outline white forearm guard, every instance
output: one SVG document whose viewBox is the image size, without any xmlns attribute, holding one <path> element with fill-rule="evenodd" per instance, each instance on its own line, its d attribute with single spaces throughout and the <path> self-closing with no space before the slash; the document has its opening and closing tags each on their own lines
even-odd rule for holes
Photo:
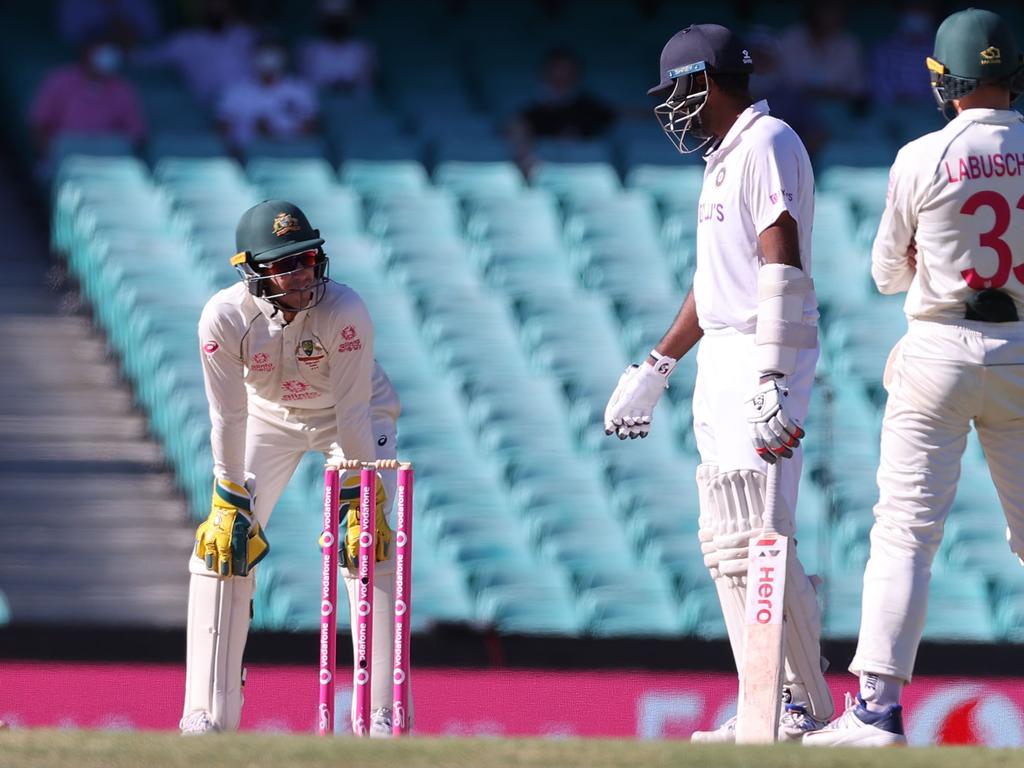
<svg viewBox="0 0 1024 768">
<path fill-rule="evenodd" d="M 795 372 L 797 356 L 800 349 L 813 349 L 817 343 L 817 326 L 803 323 L 803 309 L 806 298 L 813 292 L 813 282 L 801 269 L 791 266 L 772 263 L 761 266 L 758 273 L 758 307 L 755 361 L 757 370 L 763 373 L 778 373 L 788 377 Z"/>
</svg>

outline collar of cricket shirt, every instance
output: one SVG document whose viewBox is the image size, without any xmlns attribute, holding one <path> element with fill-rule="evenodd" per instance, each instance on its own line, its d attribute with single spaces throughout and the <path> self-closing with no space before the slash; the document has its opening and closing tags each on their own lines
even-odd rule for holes
<svg viewBox="0 0 1024 768">
<path fill-rule="evenodd" d="M 1021 113 L 1013 109 L 974 108 L 961 111 L 951 122 L 962 121 L 966 121 L 989 124 L 1009 124 L 1022 121 L 1024 118 Z"/>
<path fill-rule="evenodd" d="M 767 101 L 763 99 L 753 103 L 737 116 L 736 120 L 727 132 L 724 138 L 709 152 L 704 156 L 706 160 L 710 160 L 728 152 L 737 144 L 742 133 L 756 120 L 770 113 Z"/>
</svg>

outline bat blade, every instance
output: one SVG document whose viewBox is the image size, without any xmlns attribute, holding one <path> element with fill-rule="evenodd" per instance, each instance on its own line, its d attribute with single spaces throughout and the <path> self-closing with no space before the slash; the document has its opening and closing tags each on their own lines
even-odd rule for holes
<svg viewBox="0 0 1024 768">
<path fill-rule="evenodd" d="M 765 532 L 750 540 L 746 603 L 745 644 L 737 709 L 736 744 L 763 744 L 776 742 L 781 699 L 784 641 L 783 609 L 786 569 L 790 546 L 790 538 L 771 532 Z"/>
</svg>

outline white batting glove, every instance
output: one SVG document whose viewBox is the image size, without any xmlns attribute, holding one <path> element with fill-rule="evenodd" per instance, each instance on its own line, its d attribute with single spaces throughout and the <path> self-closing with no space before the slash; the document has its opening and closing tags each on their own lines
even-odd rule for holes
<svg viewBox="0 0 1024 768">
<path fill-rule="evenodd" d="M 628 367 L 621 376 L 607 404 L 604 417 L 605 431 L 607 435 L 616 434 L 620 439 L 646 437 L 649 433 L 653 411 L 662 393 L 667 387 L 668 376 L 674 367 L 675 360 L 663 357 L 662 360 L 671 360 L 671 365 L 652 366 L 645 363 Z"/>
<path fill-rule="evenodd" d="M 785 405 L 788 394 L 785 379 L 780 377 L 762 383 L 754 397 L 747 401 L 748 415 L 747 419 L 751 426 L 751 438 L 757 454 L 769 464 L 773 464 L 780 458 L 789 458 L 793 456 L 793 449 L 799 446 L 800 440 L 805 436 L 805 432 L 796 420 L 787 413 Z"/>
</svg>

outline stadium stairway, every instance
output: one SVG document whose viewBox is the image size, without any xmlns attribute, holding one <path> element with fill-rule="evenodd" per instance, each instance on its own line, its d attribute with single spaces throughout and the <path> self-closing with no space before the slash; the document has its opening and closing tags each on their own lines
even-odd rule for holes
<svg viewBox="0 0 1024 768">
<path fill-rule="evenodd" d="M 106 345 L 85 315 L 77 311 L 72 296 L 57 287 L 47 258 L 46 219 L 31 208 L 17 188 L 5 160 L 0 160 L 0 205 L 13 225 L 7 228 L 0 303 L 0 449 L 0 605 L 5 596 L 11 624 L 95 624 L 130 627 L 184 627 L 188 583 L 185 562 L 192 538 L 192 525 L 184 502 L 156 444 L 147 437 L 145 419 L 138 413 L 114 363 L 107 359 Z"/>
</svg>

